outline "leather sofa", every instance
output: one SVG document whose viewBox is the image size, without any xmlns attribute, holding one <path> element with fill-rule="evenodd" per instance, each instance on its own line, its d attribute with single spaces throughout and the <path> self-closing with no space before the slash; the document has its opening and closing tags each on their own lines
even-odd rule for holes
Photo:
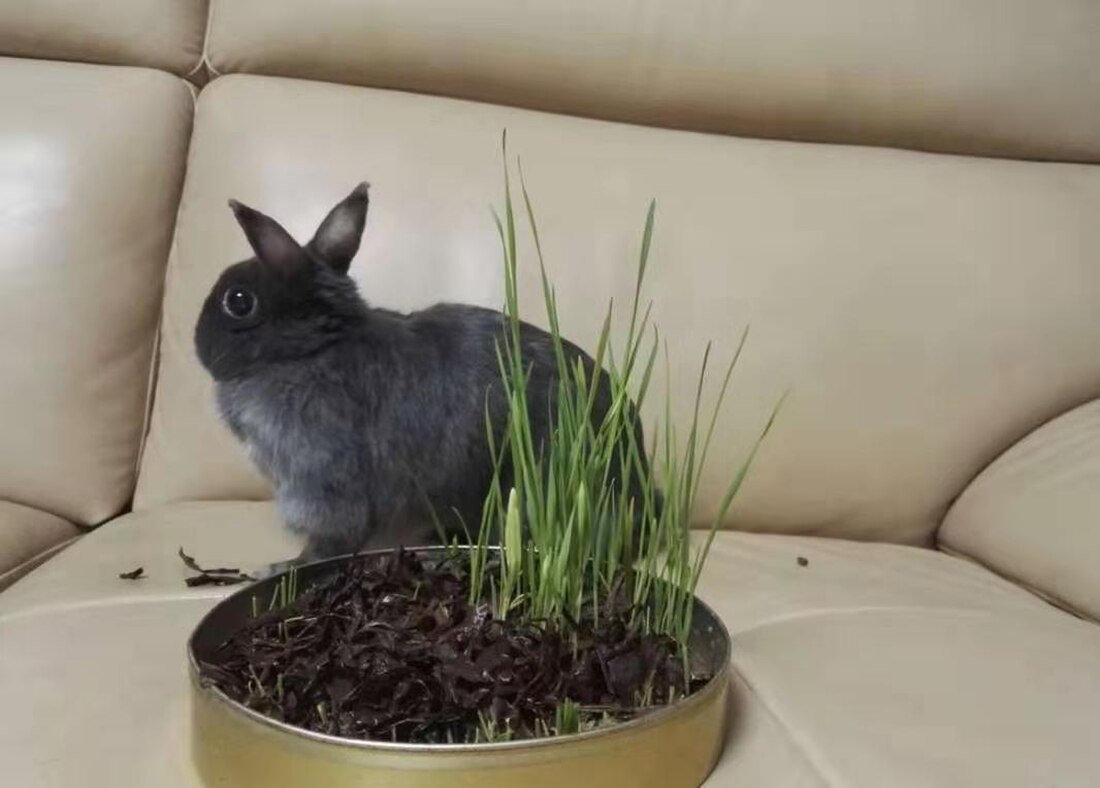
<svg viewBox="0 0 1100 788">
<path fill-rule="evenodd" d="M 500 306 L 499 250 L 489 207 L 502 201 L 501 130 L 523 163 L 568 333 L 583 345 L 594 341 L 607 298 L 627 299 L 647 202 L 659 204 L 649 287 L 656 321 L 672 349 L 673 413 L 684 419 L 705 341 L 727 359 L 746 324 L 752 328 L 703 486 L 704 509 L 714 510 L 721 487 L 782 391 L 791 394 L 717 542 L 700 591 L 732 631 L 734 672 L 727 749 L 707 786 L 1087 786 L 1100 784 L 1100 46 L 1100 6 L 1089 0 L 833 0 L 822 2 L 394 0 L 103 0 L 10 0 L 0 6 L 0 580 L 0 783 L 12 786 L 197 786 L 189 759 L 185 637 L 224 589 L 186 589 L 178 547 L 207 562 L 252 567 L 294 555 L 298 545 L 278 526 L 269 491 L 217 418 L 190 340 L 200 301 L 222 267 L 248 254 L 225 200 L 254 204 L 302 235 L 358 180 L 372 182 L 372 215 L 353 271 L 368 301 L 401 310 L 446 299 Z M 523 292 L 537 292 L 529 265 Z M 145 579 L 118 578 L 141 565 Z"/>
</svg>

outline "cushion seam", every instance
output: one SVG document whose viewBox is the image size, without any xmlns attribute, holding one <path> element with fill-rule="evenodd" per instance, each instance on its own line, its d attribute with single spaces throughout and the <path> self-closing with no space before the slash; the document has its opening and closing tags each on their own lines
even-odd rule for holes
<svg viewBox="0 0 1100 788">
<path fill-rule="evenodd" d="M 121 607 L 131 605 L 151 603 L 160 604 L 175 602 L 189 602 L 199 600 L 209 600 L 212 605 L 228 595 L 224 592 L 220 594 L 211 592 L 182 595 L 178 593 L 166 592 L 139 596 L 118 596 L 41 604 L 17 609 L 4 613 L 0 613 L 0 625 L 34 616 L 45 616 L 62 614 L 78 610 L 87 610 L 95 608 Z"/>
<path fill-rule="evenodd" d="M 777 616 L 742 629 L 731 631 L 731 638 L 734 642 L 740 637 L 756 633 L 761 630 L 807 619 L 880 612 L 897 612 L 902 613 L 931 612 L 957 616 L 961 615 L 965 616 L 994 615 L 1000 611 L 977 607 L 972 608 L 925 605 L 866 605 L 864 606 L 852 606 L 843 608 L 802 610 Z M 1021 612 L 1032 615 L 1031 611 L 1023 610 Z"/>
<path fill-rule="evenodd" d="M 1095 624 L 1100 624 L 1100 620 L 1077 608 L 1062 598 L 1052 593 L 1040 589 L 1028 581 L 1006 572 L 994 565 L 981 560 L 944 543 L 940 543 L 937 547 L 940 551 L 957 559 L 966 561 L 982 568 L 1010 583 L 1024 590 L 1053 607 L 1076 618 Z"/>
<path fill-rule="evenodd" d="M 745 673 L 738 668 L 736 664 L 731 663 L 731 669 L 758 702 L 767 715 L 782 730 L 783 734 L 798 753 L 803 761 L 821 780 L 824 785 L 832 787 L 841 784 L 835 777 L 826 772 L 821 763 L 814 757 L 806 743 L 796 736 L 792 727 L 780 717 L 772 705 L 766 701 L 764 697 Z"/>
<path fill-rule="evenodd" d="M 0 573 L 0 591 L 8 587 L 62 550 L 80 539 L 83 534 L 78 534 L 63 540 L 37 552 L 28 558 Z M 10 582 L 6 582 L 9 577 L 16 578 Z"/>
</svg>

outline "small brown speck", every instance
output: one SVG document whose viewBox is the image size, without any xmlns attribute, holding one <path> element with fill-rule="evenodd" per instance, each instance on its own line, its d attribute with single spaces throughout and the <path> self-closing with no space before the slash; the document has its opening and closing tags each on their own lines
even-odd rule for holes
<svg viewBox="0 0 1100 788">
<path fill-rule="evenodd" d="M 145 578 L 143 567 L 138 567 L 132 571 L 120 573 L 118 578 L 126 580 L 136 580 Z"/>
<path fill-rule="evenodd" d="M 806 567 L 809 563 L 808 559 L 802 556 L 797 556 L 797 564 L 801 567 Z"/>
</svg>

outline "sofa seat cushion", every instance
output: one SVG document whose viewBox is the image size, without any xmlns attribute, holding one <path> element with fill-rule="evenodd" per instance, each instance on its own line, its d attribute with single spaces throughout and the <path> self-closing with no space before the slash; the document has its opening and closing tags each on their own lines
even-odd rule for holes
<svg viewBox="0 0 1100 788">
<path fill-rule="evenodd" d="M 295 556 L 302 548 L 290 533 L 278 525 L 273 505 L 265 502 L 193 502 L 165 506 L 142 512 L 127 514 L 101 526 L 67 550 L 63 560 L 51 561 L 0 595 L 0 615 L 42 608 L 56 609 L 71 606 L 106 606 L 133 602 L 200 598 L 218 599 L 228 590 L 212 586 L 187 589 L 184 580 L 190 574 L 177 554 L 181 548 L 204 566 L 234 566 L 252 570 Z M 120 580 L 119 574 L 143 567 L 143 578 L 134 581 Z"/>
<path fill-rule="evenodd" d="M 6 588 L 58 550 L 77 538 L 82 533 L 75 525 L 52 514 L 11 502 L 0 500 L 0 590 Z"/>
<path fill-rule="evenodd" d="M 1094 734 L 1100 723 L 1100 627 L 1066 614 L 972 562 L 930 550 L 829 540 L 730 533 L 719 535 L 700 591 L 734 633 L 733 667 L 755 702 L 767 712 L 826 786 L 1091 786 L 1100 767 Z M 711 780 L 716 785 L 787 785 L 782 774 L 751 781 L 734 780 L 737 736 Z"/>
<path fill-rule="evenodd" d="M 1083 784 L 1100 769 L 1100 754 L 1085 739 L 1100 723 L 1100 632 L 974 564 L 926 549 L 801 537 L 724 533 L 719 535 L 700 593 L 720 612 L 733 634 L 735 670 L 727 751 L 707 786 L 774 785 Z M 270 504 L 206 502 L 157 507 L 107 524 L 0 595 L 0 693 L 22 712 L 0 721 L 0 757 L 14 784 L 107 786 L 145 784 L 199 788 L 188 757 L 187 683 L 183 644 L 196 622 L 228 589 L 186 589 L 177 550 L 181 545 L 203 562 L 252 566 L 293 554 L 296 544 L 280 530 Z M 144 565 L 146 580 L 119 581 L 117 573 Z"/>
<path fill-rule="evenodd" d="M 763 706 L 780 722 L 829 784 L 868 786 L 1082 786 L 1095 784 L 1100 765 L 1095 733 L 1100 723 L 1100 628 L 1060 612 L 1017 616 L 1007 612 L 917 608 L 869 609 L 817 614 L 737 634 L 735 668 Z"/>
</svg>

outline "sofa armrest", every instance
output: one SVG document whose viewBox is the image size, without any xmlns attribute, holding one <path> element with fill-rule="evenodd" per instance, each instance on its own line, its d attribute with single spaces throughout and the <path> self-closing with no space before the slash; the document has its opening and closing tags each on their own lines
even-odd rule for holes
<svg viewBox="0 0 1100 788">
<path fill-rule="evenodd" d="M 79 536 L 81 532 L 74 524 L 52 514 L 16 503 L 0 500 L 0 590 L 10 585 L 61 548 Z"/>
<path fill-rule="evenodd" d="M 937 537 L 942 548 L 970 557 L 1076 613 L 1100 620 L 1100 399 L 1069 412 L 1034 431 L 995 461 L 971 483 L 947 514 Z"/>
</svg>

